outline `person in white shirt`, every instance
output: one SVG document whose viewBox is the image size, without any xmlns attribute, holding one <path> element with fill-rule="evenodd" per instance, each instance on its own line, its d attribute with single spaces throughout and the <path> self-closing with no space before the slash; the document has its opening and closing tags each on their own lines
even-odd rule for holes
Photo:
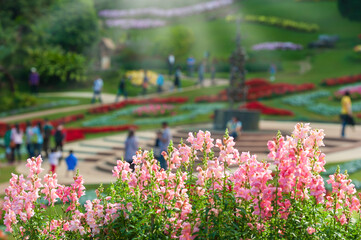
<svg viewBox="0 0 361 240">
<path fill-rule="evenodd" d="M 49 156 L 50 172 L 52 172 L 54 174 L 56 171 L 56 167 L 58 166 L 59 162 L 59 158 L 62 157 L 62 153 L 60 151 L 56 151 L 55 148 L 52 148 L 50 153 Z"/>
<path fill-rule="evenodd" d="M 168 62 L 169 72 L 169 76 L 171 76 L 173 72 L 173 68 L 175 64 L 175 58 L 173 54 L 170 54 L 168 57 Z"/>
<path fill-rule="evenodd" d="M 32 140 L 33 130 L 32 132 L 33 127 L 31 125 L 30 121 L 27 121 L 26 123 L 25 136 L 26 148 L 28 153 L 28 157 L 30 158 L 35 156 L 34 152 L 33 143 L 32 145 Z"/>
<path fill-rule="evenodd" d="M 95 79 L 93 87 L 94 95 L 93 93 L 92 103 L 95 103 L 96 101 L 97 96 L 98 98 L 100 103 L 102 103 L 101 94 L 101 93 L 103 86 L 103 80 L 98 76 L 96 80 Z"/>
<path fill-rule="evenodd" d="M 23 131 L 20 129 L 19 124 L 15 124 L 15 126 L 11 131 L 11 143 L 10 145 L 11 149 L 12 163 L 15 159 L 15 154 L 17 157 L 19 162 L 20 160 L 21 162 L 21 156 L 20 149 L 23 142 Z"/>
</svg>

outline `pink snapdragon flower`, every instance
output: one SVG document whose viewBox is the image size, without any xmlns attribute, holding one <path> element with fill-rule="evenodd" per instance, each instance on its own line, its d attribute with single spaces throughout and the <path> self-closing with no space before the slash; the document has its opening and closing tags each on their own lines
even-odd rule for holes
<svg viewBox="0 0 361 240">
<path fill-rule="evenodd" d="M 312 235 L 316 230 L 313 228 L 312 227 L 308 227 L 307 230 L 308 234 Z"/>
</svg>

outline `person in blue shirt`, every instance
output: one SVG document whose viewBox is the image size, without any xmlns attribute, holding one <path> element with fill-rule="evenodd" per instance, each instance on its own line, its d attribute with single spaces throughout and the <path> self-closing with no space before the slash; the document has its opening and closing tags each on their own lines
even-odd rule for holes
<svg viewBox="0 0 361 240">
<path fill-rule="evenodd" d="M 238 136 L 242 135 L 241 134 L 242 127 L 242 123 L 236 118 L 238 117 L 232 117 L 232 119 L 227 123 L 227 127 L 229 132 L 229 136 L 233 137 L 235 141 L 236 139 L 237 141 Z"/>
<path fill-rule="evenodd" d="M 33 127 L 32 132 L 33 133 L 31 139 L 33 146 L 34 153 L 36 157 L 40 155 L 41 155 L 43 142 L 43 128 L 41 122 L 39 122 Z"/>
<path fill-rule="evenodd" d="M 195 59 L 191 56 L 192 57 L 188 57 L 187 59 L 188 75 L 189 77 L 193 77 L 194 67 L 195 63 Z"/>
<path fill-rule="evenodd" d="M 159 74 L 157 78 L 157 92 L 160 93 L 163 91 L 164 78 L 162 74 Z"/>
<path fill-rule="evenodd" d="M 74 156 L 73 151 L 74 150 L 70 150 L 69 152 L 69 156 L 65 159 L 67 166 L 67 171 L 66 176 L 68 176 L 68 174 L 71 170 L 73 173 L 73 177 L 75 174 L 76 167 L 77 165 L 77 161 L 78 161 L 76 157 Z"/>
</svg>

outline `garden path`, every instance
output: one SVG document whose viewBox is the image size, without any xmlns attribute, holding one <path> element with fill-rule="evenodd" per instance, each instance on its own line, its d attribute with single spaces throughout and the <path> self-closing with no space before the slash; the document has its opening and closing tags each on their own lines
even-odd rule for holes
<svg viewBox="0 0 361 240">
<path fill-rule="evenodd" d="M 84 105 L 72 106 L 60 108 L 52 109 L 22 114 L 5 117 L 0 118 L 0 122 L 6 122 L 4 123 L 20 121 L 27 119 L 36 118 L 53 114 L 63 113 L 82 110 L 86 110 L 94 106 L 94 104 L 86 104 Z M 92 92 L 59 92 L 55 93 L 43 93 L 39 96 L 56 97 L 75 97 L 86 98 L 90 99 L 94 96 Z M 147 98 L 154 97 L 158 97 L 161 95 L 166 95 L 173 92 L 171 85 L 167 85 L 167 89 L 164 90 L 161 94 L 157 93 L 149 94 L 145 96 L 138 96 L 133 98 L 141 98 L 145 97 Z M 114 94 L 105 93 L 101 95 L 104 103 L 114 103 L 116 95 Z M 215 85 L 224 85 L 230 81 L 226 79 L 216 79 Z M 196 84 L 195 86 L 190 86 L 182 89 L 181 91 L 185 91 L 190 90 L 202 88 Z M 212 85 L 210 79 L 205 79 L 204 84 L 204 88 Z M 98 105 L 100 104 L 96 103 Z"/>
<path fill-rule="evenodd" d="M 123 150 L 126 133 L 122 133 L 111 136 L 75 142 L 66 144 L 64 154 L 65 156 L 68 150 L 72 149 L 80 160 L 78 165 L 80 173 L 85 178 L 85 183 L 90 184 L 108 183 L 115 180 L 112 176 L 111 171 L 116 163 L 116 159 L 120 159 L 123 154 Z M 344 139 L 340 138 L 340 124 L 326 123 L 312 123 L 310 127 L 318 129 L 324 129 L 326 135 L 325 142 L 326 146 L 322 149 L 326 154 L 326 162 L 339 162 L 360 159 L 361 145 L 361 126 L 356 126 L 354 130 L 347 129 L 347 138 Z M 270 140 L 272 136 L 276 136 L 278 129 L 284 134 L 289 134 L 294 128 L 295 122 L 281 121 L 270 121 L 260 120 L 260 127 L 261 131 L 259 133 L 245 132 L 241 138 L 240 142 L 237 142 L 236 147 L 244 151 L 250 151 L 251 155 L 256 153 L 259 159 L 267 159 L 266 148 L 267 140 Z M 176 127 L 172 129 L 175 145 L 179 142 L 181 137 L 186 140 L 188 130 L 192 131 L 212 129 L 212 124 L 204 124 L 200 125 L 192 125 Z M 149 150 L 154 143 L 155 133 L 149 129 L 148 131 L 140 131 L 136 133 L 139 139 L 140 145 L 144 150 Z M 66 170 L 66 165 L 63 160 L 57 170 L 59 179 L 59 183 L 68 184 L 72 182 L 72 177 L 65 176 Z M 27 170 L 24 164 L 17 166 L 17 171 L 23 174 L 27 174 Z M 0 184 L 0 195 L 3 194 L 8 184 Z M 215 138 L 222 136 L 222 132 L 212 132 Z M 47 172 L 49 165 L 45 158 L 43 167 Z"/>
</svg>

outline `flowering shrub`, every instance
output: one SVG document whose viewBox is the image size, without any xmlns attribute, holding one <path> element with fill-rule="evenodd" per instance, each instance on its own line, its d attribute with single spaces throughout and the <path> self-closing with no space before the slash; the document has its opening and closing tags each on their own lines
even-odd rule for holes
<svg viewBox="0 0 361 240">
<path fill-rule="evenodd" d="M 328 86 L 342 85 L 347 84 L 353 83 L 361 81 L 361 74 L 357 74 L 359 75 L 345 76 L 336 78 L 332 78 L 324 79 L 321 83 L 321 85 Z"/>
<path fill-rule="evenodd" d="M 304 106 L 310 111 L 321 115 L 328 116 L 332 116 L 340 114 L 341 108 L 339 104 L 335 105 L 332 105 L 324 103 L 317 103 L 315 100 L 319 98 L 326 97 L 330 96 L 332 94 L 328 91 L 324 90 L 321 90 L 310 93 L 308 93 L 287 97 L 282 99 L 283 102 L 289 104 L 293 106 Z M 352 110 L 353 112 L 357 112 L 361 111 L 361 102 L 355 102 L 352 106 Z"/>
<path fill-rule="evenodd" d="M 143 29 L 166 26 L 167 22 L 165 20 L 148 18 L 144 19 L 137 18 L 131 19 L 127 17 L 145 16 L 143 15 L 169 18 L 176 17 L 184 17 L 190 15 L 198 14 L 206 11 L 210 11 L 232 4 L 234 0 L 215 0 L 211 1 L 203 2 L 188 6 L 168 9 L 162 9 L 153 7 L 149 8 L 121 9 L 123 10 L 106 9 L 99 12 L 99 16 L 109 18 L 105 20 L 105 24 L 109 27 L 119 27 L 125 29 Z M 111 18 L 119 18 L 117 19 L 109 19 Z"/>
<path fill-rule="evenodd" d="M 351 86 L 344 87 L 340 88 L 337 92 L 334 93 L 335 98 L 339 100 L 340 100 L 347 90 L 350 94 L 352 99 L 360 99 L 361 97 L 361 84 L 358 83 L 358 84 Z"/>
<path fill-rule="evenodd" d="M 315 85 L 311 83 L 306 83 L 298 85 L 285 83 L 273 83 L 273 84 L 268 81 L 264 79 L 259 78 L 255 78 L 250 80 L 246 82 L 246 86 L 248 87 L 247 98 L 248 101 L 252 101 L 257 100 L 261 98 L 270 98 L 276 96 L 282 96 L 289 93 L 300 92 L 311 90 L 315 88 Z M 211 96 L 207 95 L 195 98 L 195 102 L 211 102 L 224 101 L 228 101 L 227 92 L 226 90 L 222 90 L 219 94 L 215 96 Z"/>
<path fill-rule="evenodd" d="M 261 111 L 262 114 L 269 115 L 289 116 L 293 116 L 294 114 L 293 112 L 285 109 L 274 108 L 270 107 L 264 105 L 259 102 L 255 101 L 256 102 L 251 102 L 247 103 L 240 107 L 240 109 L 258 110 Z"/>
<path fill-rule="evenodd" d="M 320 91 L 316 91 L 309 93 L 305 93 L 297 95 L 293 95 L 288 97 L 283 98 L 282 101 L 283 102 L 290 105 L 295 106 L 309 106 L 315 104 L 314 100 L 324 97 L 327 97 L 331 95 L 329 91 L 325 90 L 318 90 Z"/>
<path fill-rule="evenodd" d="M 243 21 L 257 23 L 274 26 L 288 29 L 292 30 L 310 32 L 315 32 L 319 31 L 319 26 L 316 24 L 309 23 L 303 22 L 298 22 L 293 20 L 280 18 L 278 17 L 271 16 L 255 15 L 245 15 L 242 19 Z M 227 21 L 233 21 L 237 19 L 238 17 L 234 15 L 228 15 L 226 18 Z"/>
<path fill-rule="evenodd" d="M 226 134 L 223 141 L 219 139 L 214 142 L 210 133 L 200 131 L 194 136 L 191 132 L 187 140 L 189 145 L 183 143 L 176 147 L 170 145 L 168 153 L 162 152 L 169 166 L 167 171 L 162 170 L 151 152 L 140 151 L 133 157 L 134 171 L 130 168 L 129 163 L 119 160 L 113 171 L 113 176 L 118 180 L 106 190 L 99 188 L 98 198 L 92 201 L 88 200 L 84 206 L 80 206 L 79 199 L 84 193 L 83 179 L 78 174 L 74 179 L 74 183 L 69 186 L 59 185 L 55 174 L 46 174 L 43 180 L 39 175 L 43 170 L 41 157 L 28 159 L 27 166 L 30 172 L 27 178 L 13 174 L 4 199 L 4 223 L 9 231 L 19 238 L 42 239 L 58 238 L 81 239 L 164 239 L 168 238 L 191 239 L 240 239 L 281 239 L 357 239 L 360 233 L 360 198 L 347 174 L 343 174 L 336 170 L 327 181 L 332 187 L 332 191 L 328 196 L 320 173 L 324 171 L 325 156 L 320 149 L 323 145 L 324 130 L 311 129 L 309 125 L 298 123 L 291 136 L 283 137 L 280 133 L 272 140 L 268 142 L 269 158 L 274 162 L 275 170 L 270 170 L 270 163 L 258 161 L 256 156 L 245 152 L 240 154 L 234 147 L 233 138 Z M 53 208 L 56 203 L 63 205 L 62 213 L 49 215 L 45 208 Z M 239 167 L 233 174 L 228 170 L 231 165 Z M 215 155 L 213 148 L 219 149 L 219 154 Z M 46 205 L 41 204 L 40 200 L 46 200 Z M 193 166 L 198 163 L 194 174 Z M 203 157 L 198 158 L 200 151 Z"/>
<path fill-rule="evenodd" d="M 106 19 L 105 24 L 109 27 L 118 27 L 124 29 L 147 29 L 151 28 L 162 27 L 166 25 L 166 21 L 157 19 Z"/>
<path fill-rule="evenodd" d="M 89 109 L 89 113 L 91 114 L 95 114 L 106 113 L 114 110 L 123 108 L 129 105 L 133 105 L 148 104 L 152 103 L 153 104 L 157 104 L 178 103 L 184 103 L 188 101 L 188 97 L 169 97 L 165 98 L 161 98 L 141 99 L 132 99 L 126 100 L 116 103 L 108 104 L 104 104 L 100 106 Z"/>
<path fill-rule="evenodd" d="M 173 105 L 163 104 L 151 104 L 142 106 L 136 108 L 133 112 L 134 115 L 140 117 L 153 117 L 164 116 L 168 115 L 173 114 L 172 109 L 173 111 L 174 107 Z"/>
<path fill-rule="evenodd" d="M 117 10 L 111 9 L 103 10 L 98 13 L 100 17 L 111 18 L 122 18 L 127 17 L 142 16 L 147 15 L 161 17 L 180 17 L 194 14 L 198 14 L 205 11 L 208 11 L 232 4 L 234 0 L 215 0 L 203 2 L 188 6 L 176 8 L 167 9 L 155 8 L 156 7 L 148 8 L 143 8 L 127 9 Z"/>
<path fill-rule="evenodd" d="M 112 126 L 92 127 L 72 128 L 68 128 L 65 130 L 66 134 L 65 134 L 67 143 L 68 142 L 73 141 L 80 140 L 85 138 L 85 134 L 90 134 L 103 133 L 114 132 L 125 131 L 131 129 L 135 129 L 138 127 L 135 125 L 118 125 L 116 126 Z"/>
<path fill-rule="evenodd" d="M 135 85 L 142 85 L 144 80 L 144 70 L 132 70 L 126 72 L 126 76 L 131 79 L 131 83 Z M 156 83 L 158 75 L 157 73 L 153 71 L 147 70 L 148 83 L 154 85 L 156 85 Z"/>
<path fill-rule="evenodd" d="M 297 44 L 290 42 L 266 42 L 258 44 L 252 46 L 252 50 L 258 51 L 263 50 L 302 50 L 303 48 L 303 46 L 299 44 Z"/>
</svg>

